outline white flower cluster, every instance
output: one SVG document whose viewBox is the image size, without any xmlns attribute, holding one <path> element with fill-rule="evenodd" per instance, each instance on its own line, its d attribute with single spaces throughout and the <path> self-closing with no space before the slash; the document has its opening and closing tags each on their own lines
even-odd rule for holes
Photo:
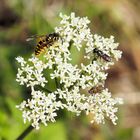
<svg viewBox="0 0 140 140">
<path fill-rule="evenodd" d="M 60 33 L 60 38 L 55 46 L 47 47 L 47 53 L 43 55 L 43 59 L 39 59 L 33 55 L 32 57 L 25 61 L 21 56 L 16 59 L 20 64 L 20 68 L 18 68 L 17 79 L 16 79 L 21 85 L 25 85 L 31 88 L 31 98 L 17 106 L 23 113 L 24 122 L 30 121 L 33 127 L 39 130 L 39 124 L 42 123 L 45 125 L 50 121 L 54 122 L 57 115 L 57 110 L 62 109 L 66 109 L 69 111 L 76 113 L 76 115 L 80 115 L 84 110 L 87 115 L 92 115 L 92 119 L 91 122 L 104 123 L 105 117 L 108 117 L 116 125 L 117 116 L 115 114 L 118 109 L 115 105 L 122 104 L 122 100 L 118 98 L 112 98 L 110 92 L 108 92 L 108 89 L 102 89 L 102 91 L 92 94 L 87 92 L 90 89 L 102 85 L 104 88 L 104 84 L 108 74 L 104 71 L 109 68 L 110 65 L 114 64 L 114 60 L 118 60 L 121 56 L 121 51 L 117 50 L 118 43 L 114 43 L 114 37 L 107 38 L 97 35 L 92 35 L 88 26 L 90 22 L 87 17 L 82 18 L 76 17 L 72 12 L 70 16 L 59 14 L 62 19 L 60 23 L 60 27 L 55 27 L 55 32 Z M 73 65 L 69 62 L 72 60 L 71 55 L 70 48 L 75 47 L 80 51 L 81 47 L 85 47 L 85 55 L 83 56 L 88 63 L 79 65 Z M 56 90 L 52 91 L 46 90 L 47 85 L 49 81 L 47 80 L 47 76 L 50 76 L 52 80 L 56 81 Z M 106 61 L 92 51 L 96 48 L 103 54 L 111 58 L 111 62 Z M 50 74 L 46 73 L 46 69 L 50 69 L 54 71 Z M 85 93 L 82 93 L 84 89 Z"/>
<path fill-rule="evenodd" d="M 58 108 L 63 108 L 61 101 L 56 101 L 56 95 L 52 93 L 51 93 L 47 95 L 43 92 L 39 91 L 34 91 L 34 89 L 32 89 L 32 94 L 31 92 L 32 98 L 27 100 L 28 101 L 23 101 L 19 107 L 23 112 L 24 123 L 26 123 L 26 120 L 31 121 L 32 121 L 32 126 L 36 127 L 36 129 L 39 129 L 39 123 L 41 122 L 45 125 L 47 125 L 46 121 L 48 121 L 55 122 L 55 118 L 57 115 L 56 110 L 60 109 Z"/>
<path fill-rule="evenodd" d="M 21 57 L 17 57 L 16 60 L 20 63 L 21 67 L 22 68 L 18 68 L 17 79 L 16 79 L 18 83 L 19 81 L 20 85 L 22 85 L 26 84 L 28 88 L 29 86 L 32 87 L 36 85 L 40 85 L 44 87 L 45 85 L 48 81 L 46 79 L 43 75 L 43 73 L 42 73 L 44 69 L 46 69 L 47 66 L 42 61 L 35 57 L 30 58 L 28 61 L 28 63 Z"/>
</svg>

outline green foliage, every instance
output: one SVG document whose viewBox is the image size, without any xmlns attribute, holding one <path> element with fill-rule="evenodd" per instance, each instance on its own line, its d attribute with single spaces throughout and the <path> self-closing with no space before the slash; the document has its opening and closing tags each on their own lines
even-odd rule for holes
<svg viewBox="0 0 140 140">
<path fill-rule="evenodd" d="M 117 35 L 116 31 L 121 31 L 117 29 L 118 24 L 114 24 L 113 20 L 109 18 L 109 15 L 105 16 L 106 12 L 100 4 L 94 4 L 89 0 L 66 1 L 54 2 L 50 0 L 30 0 L 32 1 L 24 0 L 5 0 L 6 2 L 5 6 L 11 9 L 18 16 L 20 20 L 6 28 L 1 26 L 0 27 L 0 140 L 11 140 L 15 139 L 27 128 L 29 124 L 24 124 L 23 121 L 21 112 L 15 107 L 18 104 L 23 100 L 23 97 L 29 96 L 28 89 L 26 90 L 20 86 L 18 84 L 15 80 L 16 78 L 17 66 L 14 58 L 20 55 L 26 57 L 30 56 L 33 51 L 34 44 L 27 43 L 25 40 L 32 35 L 38 35 L 50 33 L 54 31 L 53 27 L 57 26 L 58 18 L 58 12 L 69 13 L 72 11 L 76 12 L 76 14 L 83 16 L 88 16 L 93 22 L 96 17 L 97 24 L 97 28 L 91 24 L 91 30 L 95 29 L 102 33 L 107 34 L 114 31 Z M 34 130 L 24 139 L 29 140 L 33 139 L 36 140 L 66 140 L 70 139 L 71 140 L 92 139 L 92 138 L 96 140 L 98 138 L 104 140 L 131 140 L 133 133 L 133 128 L 123 128 L 120 124 L 116 129 L 112 129 L 109 125 L 105 125 L 97 130 L 100 131 L 100 136 L 96 137 L 94 129 L 88 129 L 87 121 L 89 125 L 89 120 L 84 118 L 80 118 L 78 123 L 73 119 L 69 120 L 69 117 L 64 117 L 65 112 L 61 112 L 61 115 L 57 122 L 53 123 L 49 123 L 47 127 L 41 126 L 40 131 Z M 73 53 L 72 58 L 76 58 L 71 62 L 74 64 L 78 62 L 83 61 L 80 54 L 85 52 L 78 52 L 73 47 L 71 50 Z M 55 88 L 55 82 L 50 80 L 48 87 L 49 89 L 54 90 Z M 102 26 L 106 27 L 102 30 L 100 29 L 101 25 Z M 86 135 L 84 139 L 82 135 Z M 33 5 L 29 4 L 33 3 Z M 47 15 L 46 17 L 43 15 Z M 83 127 L 79 126 L 83 125 Z"/>
<path fill-rule="evenodd" d="M 33 132 L 28 135 L 29 136 L 24 139 L 28 140 L 35 139 L 39 140 L 43 140 L 47 139 L 52 140 L 56 140 L 60 139 L 63 140 L 67 140 L 66 131 L 66 129 L 64 125 L 64 122 L 60 121 L 57 121 L 57 122 L 53 124 L 53 123 L 47 125 L 49 126 L 45 127 L 43 126 L 39 129 L 41 130 L 33 130 Z M 24 127 L 23 131 L 25 129 Z"/>
</svg>

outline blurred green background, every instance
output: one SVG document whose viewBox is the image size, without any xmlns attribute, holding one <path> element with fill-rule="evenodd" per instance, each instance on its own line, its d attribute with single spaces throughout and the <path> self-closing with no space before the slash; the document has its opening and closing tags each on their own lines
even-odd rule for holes
<svg viewBox="0 0 140 140">
<path fill-rule="evenodd" d="M 50 123 L 47 127 L 41 126 L 39 131 L 34 130 L 24 139 L 28 140 L 32 139 L 37 140 L 140 140 L 140 1 L 138 0 L 0 0 L 0 140 L 13 140 L 23 132 L 23 131 L 29 124 L 23 124 L 22 115 L 20 111 L 14 107 L 15 105 L 20 103 L 24 99 L 28 98 L 30 94 L 29 89 L 19 85 L 15 80 L 18 67 L 14 57 L 21 56 L 28 58 L 33 51 L 33 44 L 25 41 L 29 36 L 37 34 L 37 35 L 49 33 L 54 31 L 53 28 L 58 25 L 60 19 L 58 18 L 59 12 L 67 14 L 71 12 L 75 12 L 77 16 L 87 16 L 91 21 L 90 27 L 92 32 L 108 37 L 111 35 L 115 36 L 116 41 L 120 43 L 119 49 L 123 51 L 122 59 L 113 66 L 109 71 L 109 75 L 105 85 L 108 87 L 113 94 L 113 96 L 124 97 L 124 105 L 119 108 L 118 116 L 119 118 L 117 126 L 114 126 L 108 121 L 103 125 L 90 124 L 89 119 L 83 113 L 80 117 L 76 117 L 71 114 L 64 112 L 60 113 L 56 123 Z M 83 61 L 80 56 L 76 61 L 77 62 Z"/>
</svg>

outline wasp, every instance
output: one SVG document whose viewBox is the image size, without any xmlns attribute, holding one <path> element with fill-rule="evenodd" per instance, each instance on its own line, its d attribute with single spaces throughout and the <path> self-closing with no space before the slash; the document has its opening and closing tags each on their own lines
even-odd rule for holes
<svg viewBox="0 0 140 140">
<path fill-rule="evenodd" d="M 49 47 L 54 45 L 56 41 L 57 42 L 59 40 L 60 36 L 58 33 L 52 33 L 50 34 L 38 36 L 34 36 L 30 38 L 27 39 L 27 41 L 29 41 L 33 39 L 34 38 L 38 39 L 37 40 L 36 46 L 35 47 L 35 51 L 34 52 L 36 56 L 40 55 L 41 53 L 45 51 L 46 48 L 50 48 Z"/>
<path fill-rule="evenodd" d="M 92 94 L 95 93 L 96 94 L 97 93 L 101 93 L 102 89 L 103 91 L 103 86 L 101 85 L 96 86 L 92 87 L 89 91 L 88 89 L 88 93 Z"/>
<path fill-rule="evenodd" d="M 108 62 L 111 62 L 111 58 L 106 54 L 104 53 L 100 50 L 96 48 L 93 49 L 93 53 L 95 53 L 96 54 L 104 60 Z"/>
</svg>

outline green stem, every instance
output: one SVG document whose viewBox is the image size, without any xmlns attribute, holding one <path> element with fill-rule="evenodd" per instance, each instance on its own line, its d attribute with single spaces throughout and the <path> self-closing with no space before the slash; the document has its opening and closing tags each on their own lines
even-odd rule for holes
<svg viewBox="0 0 140 140">
<path fill-rule="evenodd" d="M 37 87 L 40 89 L 49 93 L 52 93 L 52 91 L 50 91 L 50 90 L 39 85 Z"/>
<path fill-rule="evenodd" d="M 68 50 L 70 51 L 73 43 L 73 41 L 70 41 Z"/>
<path fill-rule="evenodd" d="M 57 78 L 55 76 L 55 80 L 56 88 L 60 88 L 60 85 Z M 54 63 L 53 68 L 53 70 L 56 70 L 56 65 Z"/>
<path fill-rule="evenodd" d="M 22 133 L 16 140 L 23 140 L 34 128 L 34 127 L 30 125 L 30 126 L 27 127 Z"/>
</svg>

